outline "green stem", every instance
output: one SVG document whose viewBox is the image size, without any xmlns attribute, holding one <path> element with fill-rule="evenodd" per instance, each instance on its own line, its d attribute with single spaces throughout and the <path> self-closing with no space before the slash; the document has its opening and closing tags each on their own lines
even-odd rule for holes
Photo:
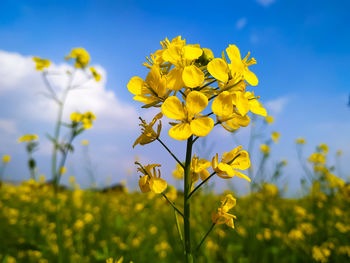
<svg viewBox="0 0 350 263">
<path fill-rule="evenodd" d="M 185 250 L 185 262 L 188 263 L 192 263 L 193 261 L 191 249 L 190 228 L 190 205 L 189 194 L 191 190 L 191 175 L 190 170 L 192 155 L 193 136 L 192 136 L 187 140 L 186 157 L 184 172 L 184 228 Z"/>
<path fill-rule="evenodd" d="M 158 140 L 162 145 L 170 154 L 177 162 L 180 166 L 181 164 L 181 167 L 185 168 L 185 166 L 183 164 L 172 152 L 159 138 L 157 138 L 157 142 Z"/>
<path fill-rule="evenodd" d="M 203 184 L 204 184 L 213 176 L 216 174 L 216 171 L 215 171 L 203 181 L 196 187 L 195 188 L 188 196 L 189 199 Z M 227 163 L 229 165 L 234 161 L 240 156 L 240 153 L 236 155 L 232 160 Z"/>
<path fill-rule="evenodd" d="M 195 188 L 188 196 L 189 199 L 203 184 L 207 182 L 210 178 L 216 174 L 215 170 L 212 174 L 209 175 L 211 176 L 209 176 L 196 187 Z"/>
<path fill-rule="evenodd" d="M 52 156 L 52 176 L 54 185 L 55 193 L 57 193 L 58 188 L 58 184 L 59 178 L 58 180 L 57 163 L 57 158 L 58 142 L 60 134 L 60 130 L 62 122 L 63 111 L 65 102 L 69 91 L 70 91 L 72 84 L 75 72 L 75 70 L 70 76 L 67 87 L 64 91 L 62 97 L 62 99 L 58 101 L 59 108 L 56 123 L 54 134 L 54 144 Z"/>
<path fill-rule="evenodd" d="M 201 246 L 207 237 L 213 229 L 216 224 L 214 222 L 208 231 L 202 239 L 198 246 L 197 245 L 196 252 L 198 252 Z"/>
<path fill-rule="evenodd" d="M 163 193 L 161 193 L 162 195 L 169 203 L 174 209 L 177 213 L 178 213 L 183 217 L 184 217 L 183 213 L 176 207 L 174 203 L 169 200 L 167 196 Z"/>
</svg>

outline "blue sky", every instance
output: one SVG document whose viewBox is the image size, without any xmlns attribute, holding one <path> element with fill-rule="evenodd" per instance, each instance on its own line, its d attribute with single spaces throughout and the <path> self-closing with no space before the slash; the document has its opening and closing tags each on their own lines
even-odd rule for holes
<svg viewBox="0 0 350 263">
<path fill-rule="evenodd" d="M 132 101 L 132 96 L 125 87 L 132 76 L 145 76 L 146 70 L 141 65 L 146 55 L 160 48 L 159 41 L 181 35 L 190 43 L 198 43 L 203 47 L 211 48 L 217 57 L 230 44 L 238 45 L 243 55 L 250 50 L 259 63 L 251 68 L 259 78 L 259 85 L 254 91 L 272 108 L 270 113 L 276 117 L 276 122 L 270 129 L 280 131 L 282 135 L 281 142 L 273 148 L 272 155 L 276 160 L 282 157 L 289 159 L 290 163 L 285 175 L 295 184 L 299 177 L 294 175 L 300 172 L 296 160 L 293 142 L 296 137 L 303 136 L 308 140 L 306 152 L 310 153 L 317 144 L 323 142 L 330 144 L 331 152 L 341 148 L 344 152 L 342 169 L 349 172 L 350 166 L 344 162 L 350 158 L 350 110 L 346 105 L 350 90 L 348 77 L 350 72 L 347 62 L 350 58 L 350 34 L 349 1 L 292 1 L 270 0 L 234 1 L 178 1 L 165 5 L 163 1 L 5 1 L 0 1 L 0 51 L 18 54 L 24 58 L 35 55 L 51 59 L 56 64 L 63 63 L 62 58 L 74 47 L 84 47 L 90 52 L 93 64 L 101 65 L 106 73 L 104 91 L 113 93 L 120 103 L 120 108 L 142 106 Z M 101 181 L 110 173 L 115 181 L 125 178 L 122 171 L 115 171 L 118 167 L 113 158 L 120 160 L 126 168 L 129 161 L 136 153 L 146 160 L 159 157 L 165 164 L 172 160 L 162 156 L 159 144 L 133 150 L 130 146 L 139 132 L 119 130 L 117 126 L 107 131 L 91 130 L 86 136 L 91 142 L 91 156 L 107 156 L 111 158 L 96 158 L 96 165 Z M 32 132 L 42 134 L 53 129 L 51 124 L 37 119 L 22 119 L 15 114 L 10 105 L 21 104 L 20 94 L 14 91 L 0 92 L 0 120 L 12 120 L 12 132 L 2 146 L 0 154 L 11 153 L 14 159 L 7 172 L 15 177 L 26 172 L 19 165 L 26 160 L 20 145 L 8 143 L 10 139 L 22 133 Z M 212 138 L 219 151 L 227 150 L 221 142 L 224 138 L 234 145 L 231 137 Z M 39 157 L 43 172 L 47 174 L 46 160 L 50 158 L 43 153 Z M 169 140 L 169 144 L 180 153 L 183 145 Z M 239 138 L 244 145 L 247 131 L 243 131 Z M 165 172 L 169 173 L 172 167 L 166 165 Z M 146 112 L 137 110 L 141 115 Z"/>
</svg>

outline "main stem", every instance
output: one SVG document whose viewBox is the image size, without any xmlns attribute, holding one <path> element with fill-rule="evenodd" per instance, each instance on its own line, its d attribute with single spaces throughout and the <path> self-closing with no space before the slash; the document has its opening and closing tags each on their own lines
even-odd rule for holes
<svg viewBox="0 0 350 263">
<path fill-rule="evenodd" d="M 190 170 L 192 154 L 193 136 L 191 136 L 187 141 L 186 158 L 184 172 L 184 228 L 185 250 L 185 255 L 186 263 L 192 263 L 193 261 L 191 249 L 190 228 L 190 203 L 189 196 L 191 189 L 191 177 Z"/>
</svg>

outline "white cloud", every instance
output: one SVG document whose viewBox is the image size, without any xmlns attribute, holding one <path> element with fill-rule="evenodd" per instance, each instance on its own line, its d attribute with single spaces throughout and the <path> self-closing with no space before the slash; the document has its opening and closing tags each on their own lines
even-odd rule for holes
<svg viewBox="0 0 350 263">
<path fill-rule="evenodd" d="M 17 133 L 17 129 L 16 124 L 14 120 L 4 119 L 0 119 L 0 130 L 9 134 L 13 134 Z"/>
<path fill-rule="evenodd" d="M 247 24 L 247 20 L 244 16 L 242 19 L 241 17 L 238 21 L 237 19 L 236 25 L 236 29 L 239 30 L 243 29 L 246 25 Z"/>
<path fill-rule="evenodd" d="M 284 96 L 285 97 L 282 97 L 272 100 L 266 102 L 265 105 L 268 110 L 268 114 L 271 115 L 277 115 L 281 114 L 288 103 L 290 99 L 288 97 Z"/>
<path fill-rule="evenodd" d="M 258 3 L 265 7 L 269 6 L 275 2 L 277 0 L 257 0 Z"/>
<path fill-rule="evenodd" d="M 12 53 L 4 51 L 0 51 L 0 102 L 6 102 L 11 108 L 7 108 L 6 111 L 13 114 L 13 118 L 17 121 L 25 119 L 27 121 L 35 120 L 40 122 L 51 123 L 55 122 L 57 111 L 57 105 L 44 96 L 48 93 L 40 72 L 34 70 L 34 63 L 30 57 L 26 57 L 16 53 Z M 65 107 L 64 118 L 67 119 L 72 111 L 77 111 L 81 112 L 92 111 L 97 117 L 96 126 L 96 131 L 119 130 L 134 130 L 137 124 L 137 113 L 133 106 L 123 102 L 118 98 L 114 92 L 105 88 L 107 75 L 104 69 L 100 66 L 96 66 L 97 71 L 102 75 L 102 80 L 98 83 L 93 80 L 86 82 L 87 75 L 80 70 L 76 72 L 73 85 L 84 83 L 83 88 L 72 90 L 69 94 Z M 64 73 L 68 70 L 73 71 L 72 67 L 67 64 L 62 64 L 58 65 L 52 64 L 49 69 L 56 74 L 48 76 L 53 88 L 60 98 L 68 82 L 68 76 Z M 7 129 L 13 129 L 15 124 L 12 126 L 7 125 Z"/>
</svg>

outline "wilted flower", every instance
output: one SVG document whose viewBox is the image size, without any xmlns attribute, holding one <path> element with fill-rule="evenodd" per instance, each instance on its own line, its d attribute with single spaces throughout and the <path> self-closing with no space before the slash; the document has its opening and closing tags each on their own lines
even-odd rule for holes
<svg viewBox="0 0 350 263">
<path fill-rule="evenodd" d="M 161 119 L 163 115 L 162 113 L 158 113 L 148 125 L 142 118 L 140 118 L 141 122 L 138 126 L 141 126 L 141 134 L 135 141 L 133 145 L 134 148 L 137 144 L 144 145 L 148 144 L 159 138 L 162 126 L 161 121 L 159 121 L 157 128 L 157 133 L 153 128 L 154 124 L 160 119 Z"/>
<path fill-rule="evenodd" d="M 234 222 L 233 220 L 237 217 L 233 215 L 228 213 L 229 210 L 233 208 L 236 204 L 236 199 L 230 194 L 229 194 L 225 196 L 225 198 L 221 201 L 222 205 L 218 208 L 217 213 L 215 210 L 212 214 L 212 220 L 214 224 L 225 224 L 231 228 L 234 228 Z"/>
<path fill-rule="evenodd" d="M 165 180 L 161 178 L 160 179 L 161 175 L 159 168 L 158 171 L 158 175 L 157 172 L 156 167 L 160 167 L 162 165 L 158 164 L 152 164 L 144 166 L 137 162 L 135 162 L 139 167 L 137 170 L 141 172 L 144 176 L 140 176 L 139 184 L 140 190 L 144 193 L 151 191 L 155 193 L 161 193 L 167 188 L 167 184 Z"/>
</svg>

